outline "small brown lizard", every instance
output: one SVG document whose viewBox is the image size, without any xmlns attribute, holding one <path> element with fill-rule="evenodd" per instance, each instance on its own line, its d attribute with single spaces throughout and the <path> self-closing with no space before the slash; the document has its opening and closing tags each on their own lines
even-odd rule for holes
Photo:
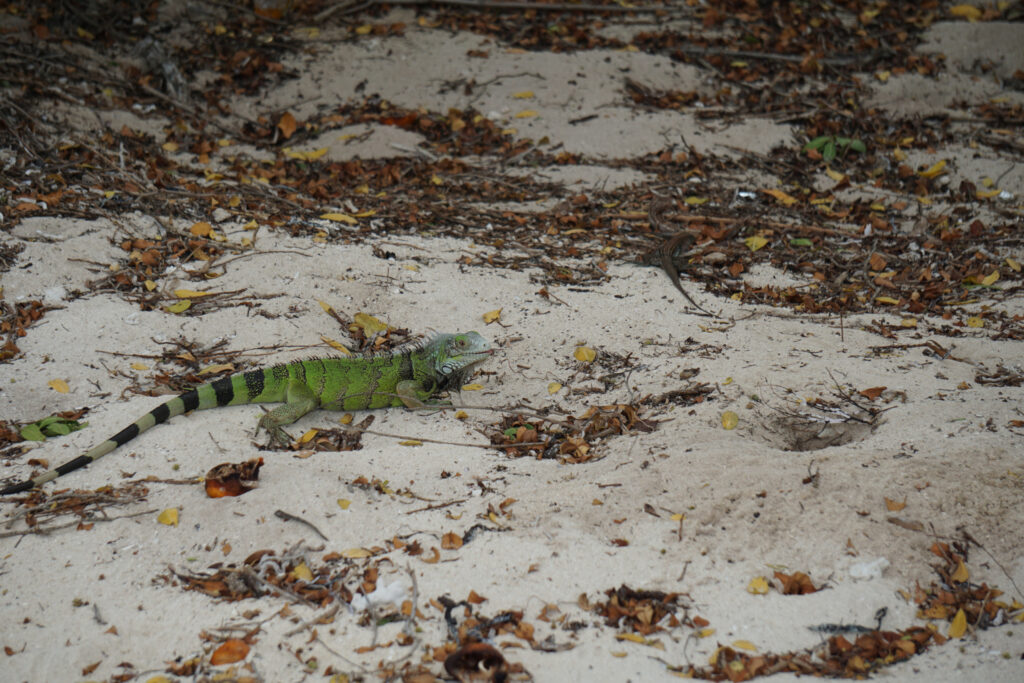
<svg viewBox="0 0 1024 683">
<path fill-rule="evenodd" d="M 641 257 L 640 262 L 645 265 L 660 266 L 667 274 L 674 285 L 693 306 L 709 316 L 713 315 L 700 306 L 682 287 L 675 259 L 677 254 L 683 254 L 695 243 L 696 239 L 692 233 L 681 231 L 676 233 L 662 244 L 650 250 Z M 671 205 L 670 200 L 652 202 L 649 212 L 651 226 L 661 233 L 664 226 L 660 215 L 663 210 Z"/>
</svg>

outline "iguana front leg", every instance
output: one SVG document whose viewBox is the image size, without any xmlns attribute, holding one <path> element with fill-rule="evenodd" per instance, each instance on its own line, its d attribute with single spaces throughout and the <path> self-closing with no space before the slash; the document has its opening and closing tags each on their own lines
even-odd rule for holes
<svg viewBox="0 0 1024 683">
<path fill-rule="evenodd" d="M 400 401 L 409 409 L 420 409 L 428 406 L 428 400 L 433 393 L 433 389 L 425 389 L 422 384 L 414 380 L 404 380 L 397 383 L 395 391 Z M 450 405 L 450 402 L 444 401 L 431 401 L 429 404 L 438 405 Z"/>
<path fill-rule="evenodd" d="M 262 416 L 259 422 L 258 428 L 266 429 L 270 437 L 271 443 L 282 446 L 286 445 L 291 442 L 291 438 L 281 427 L 293 423 L 319 406 L 318 398 L 307 385 L 295 379 L 288 379 L 285 386 L 284 404 L 269 411 Z"/>
</svg>

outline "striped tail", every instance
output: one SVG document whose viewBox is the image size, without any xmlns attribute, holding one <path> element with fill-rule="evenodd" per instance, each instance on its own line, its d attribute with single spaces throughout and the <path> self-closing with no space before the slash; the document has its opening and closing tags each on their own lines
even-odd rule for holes
<svg viewBox="0 0 1024 683">
<path fill-rule="evenodd" d="M 252 400 L 251 389 L 258 388 L 262 392 L 264 374 L 262 369 L 222 378 L 211 383 L 201 385 L 158 406 L 112 437 L 80 456 L 36 477 L 1 489 L 0 496 L 20 493 L 54 480 L 61 476 L 87 466 L 151 428 L 167 421 L 172 417 L 194 410 L 202 410 L 220 406 L 247 403 Z M 236 391 L 236 380 L 241 380 L 242 391 Z"/>
</svg>

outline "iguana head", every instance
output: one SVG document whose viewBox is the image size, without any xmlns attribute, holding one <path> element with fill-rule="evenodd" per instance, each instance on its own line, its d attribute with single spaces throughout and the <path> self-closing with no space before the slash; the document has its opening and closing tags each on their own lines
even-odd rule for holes
<svg viewBox="0 0 1024 683">
<path fill-rule="evenodd" d="M 448 388 L 457 389 L 463 385 L 475 366 L 490 357 L 495 351 L 489 342 L 476 332 L 472 331 L 467 333 L 445 334 L 437 334 L 425 345 L 425 350 L 433 368 L 439 385 Z"/>
</svg>

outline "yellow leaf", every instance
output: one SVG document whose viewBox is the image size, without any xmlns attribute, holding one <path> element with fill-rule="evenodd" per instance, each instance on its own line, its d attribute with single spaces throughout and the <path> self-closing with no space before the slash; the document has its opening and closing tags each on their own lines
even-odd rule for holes
<svg viewBox="0 0 1024 683">
<path fill-rule="evenodd" d="M 997 196 L 1001 194 L 1001 190 L 996 188 L 997 189 L 985 190 L 980 190 L 976 192 L 976 197 L 979 199 L 989 199 Z"/>
<path fill-rule="evenodd" d="M 289 148 L 285 148 L 285 155 L 290 158 L 301 160 L 310 161 L 318 159 L 326 154 L 329 149 L 325 147 L 314 150 L 302 151 L 293 150 Z"/>
<path fill-rule="evenodd" d="M 623 641 L 628 641 L 636 643 L 643 644 L 646 642 L 646 639 L 638 634 L 632 633 L 620 633 L 615 635 L 616 640 Z"/>
<path fill-rule="evenodd" d="M 876 297 L 875 302 L 882 304 L 896 305 L 900 302 L 898 300 L 890 297 L 881 297 Z"/>
<path fill-rule="evenodd" d="M 969 572 L 961 558 L 958 560 L 957 568 L 951 576 L 951 579 L 956 582 L 963 583 L 968 581 L 969 577 Z"/>
<path fill-rule="evenodd" d="M 368 24 L 364 24 L 357 27 L 354 31 L 359 35 L 366 35 L 370 33 L 373 29 L 372 25 Z"/>
<path fill-rule="evenodd" d="M 600 500 L 596 498 L 592 500 L 592 505 L 596 506 L 600 506 L 604 504 L 603 501 Z"/>
<path fill-rule="evenodd" d="M 574 358 L 579 361 L 584 362 L 592 362 L 596 357 L 596 352 L 595 350 L 585 346 L 578 346 L 574 352 Z"/>
<path fill-rule="evenodd" d="M 698 638 L 703 638 L 708 637 L 712 635 L 716 632 L 716 628 L 703 628 L 696 631 L 694 635 Z"/>
<path fill-rule="evenodd" d="M 723 428 L 727 430 L 734 430 L 738 424 L 738 415 L 732 411 L 724 411 L 721 416 L 721 423 Z"/>
<path fill-rule="evenodd" d="M 1013 259 L 1008 257 L 1005 262 L 1014 272 L 1021 272 L 1021 267 L 1020 263 Z"/>
<path fill-rule="evenodd" d="M 373 555 L 372 551 L 364 548 L 351 548 L 341 552 L 341 556 L 346 559 L 358 559 L 370 557 Z"/>
<path fill-rule="evenodd" d="M 757 647 L 751 642 L 746 640 L 737 640 L 732 643 L 732 647 L 736 648 L 749 651 L 757 651 Z"/>
<path fill-rule="evenodd" d="M 149 291 L 153 291 L 156 287 L 157 286 L 155 282 L 151 280 L 145 280 L 144 283 L 145 288 Z"/>
<path fill-rule="evenodd" d="M 972 22 L 977 21 L 982 17 L 982 11 L 976 6 L 965 4 L 960 4 L 950 8 L 950 14 L 957 17 L 965 19 Z"/>
<path fill-rule="evenodd" d="M 767 194 L 774 197 L 786 206 L 791 206 L 797 203 L 798 200 L 785 192 L 777 189 L 768 189 L 761 191 Z"/>
<path fill-rule="evenodd" d="M 684 201 L 687 205 L 694 206 L 704 205 L 703 204 L 709 201 L 709 198 L 704 197 L 692 196 L 687 196 Z"/>
<path fill-rule="evenodd" d="M 762 576 L 758 576 L 751 580 L 747 587 L 747 591 L 753 594 L 767 594 L 769 590 L 769 584 L 766 578 Z"/>
<path fill-rule="evenodd" d="M 184 299 L 166 307 L 166 309 L 168 312 L 176 314 L 181 313 L 188 309 L 191 305 L 191 300 L 187 299 Z"/>
<path fill-rule="evenodd" d="M 167 508 L 160 513 L 157 519 L 159 523 L 170 526 L 177 526 L 179 517 L 177 508 Z"/>
<path fill-rule="evenodd" d="M 421 446 L 423 442 L 413 439 L 401 441 L 398 444 L 402 446 L 413 447 Z"/>
<path fill-rule="evenodd" d="M 950 639 L 959 639 L 963 637 L 966 632 L 967 624 L 966 614 L 962 608 L 959 608 L 951 623 L 947 634 Z"/>
<path fill-rule="evenodd" d="M 215 292 L 206 292 L 183 289 L 174 289 L 174 294 L 178 299 L 201 298 L 215 294 Z"/>
<path fill-rule="evenodd" d="M 835 171 L 830 168 L 826 167 L 825 172 L 830 178 L 836 182 L 842 182 L 846 177 L 845 175 L 839 172 Z"/>
<path fill-rule="evenodd" d="M 500 308 L 495 310 L 490 311 L 483 314 L 483 321 L 487 324 L 500 320 L 501 313 L 503 309 Z"/>
<path fill-rule="evenodd" d="M 985 325 L 984 321 L 981 317 L 973 316 L 967 319 L 967 325 L 972 328 L 983 328 Z"/>
<path fill-rule="evenodd" d="M 193 224 L 190 228 L 190 233 L 195 236 L 209 236 L 212 231 L 212 227 L 210 223 L 204 221 L 200 221 Z"/>
<path fill-rule="evenodd" d="M 502 129 L 501 134 L 505 136 L 509 136 L 514 135 L 518 132 L 516 128 L 505 128 L 507 129 Z"/>
<path fill-rule="evenodd" d="M 537 116 L 539 112 L 532 110 L 524 110 L 515 114 L 515 118 L 520 119 L 525 118 L 529 118 Z"/>
<path fill-rule="evenodd" d="M 891 71 L 887 70 L 875 73 L 875 77 L 881 82 L 885 83 L 889 79 L 891 75 Z"/>
<path fill-rule="evenodd" d="M 351 505 L 351 501 L 347 499 L 337 499 L 337 503 L 341 509 L 345 510 L 349 509 L 350 505 Z"/>
<path fill-rule="evenodd" d="M 461 387 L 461 391 L 478 391 L 484 389 L 483 385 L 476 383 L 472 383 L 470 384 L 466 384 Z"/>
<path fill-rule="evenodd" d="M 906 328 L 917 328 L 918 321 L 914 318 L 903 318 L 900 323 L 901 327 Z"/>
<path fill-rule="evenodd" d="M 934 178 L 943 173 L 946 166 L 946 160 L 940 160 L 926 170 L 919 172 L 919 175 L 925 178 Z"/>
<path fill-rule="evenodd" d="M 219 364 L 213 364 L 201 369 L 198 374 L 201 375 L 219 373 L 225 371 L 233 371 L 235 366 L 231 363 L 223 363 Z"/>
<path fill-rule="evenodd" d="M 903 161 L 907 158 L 905 152 L 898 148 L 893 151 L 893 158 L 897 161 Z"/>
<path fill-rule="evenodd" d="M 357 225 L 359 220 L 347 214 L 341 213 L 325 213 L 320 216 L 321 219 L 329 220 L 335 222 L 341 222 L 352 225 Z"/>
<path fill-rule="evenodd" d="M 133 362 L 130 366 L 133 370 L 142 371 L 149 369 L 149 366 L 143 363 L 139 362 Z"/>
<path fill-rule="evenodd" d="M 343 425 L 348 425 L 352 423 L 354 416 L 350 413 L 346 413 L 339 419 L 339 423 Z"/>
<path fill-rule="evenodd" d="M 444 180 L 435 174 L 432 174 L 430 179 L 432 184 L 439 186 L 444 184 Z"/>
<path fill-rule="evenodd" d="M 455 414 L 455 418 L 460 420 L 464 420 L 468 418 L 470 416 L 466 412 L 462 410 L 458 410 Z"/>
<path fill-rule="evenodd" d="M 65 394 L 69 392 L 69 386 L 65 380 L 59 379 L 54 379 L 48 382 L 48 386 L 55 391 L 59 393 Z"/>
<path fill-rule="evenodd" d="M 996 269 L 992 273 L 987 276 L 982 280 L 981 284 L 985 286 L 990 286 L 994 284 L 999 278 L 999 273 Z"/>
<path fill-rule="evenodd" d="M 171 141 L 169 141 L 162 144 L 161 146 L 163 150 L 169 152 L 173 152 L 177 151 L 179 147 L 178 143 Z"/>
<path fill-rule="evenodd" d="M 308 443 L 310 441 L 315 437 L 318 432 L 318 429 L 310 429 L 299 438 L 299 443 L 302 444 Z"/>
<path fill-rule="evenodd" d="M 321 336 L 321 340 L 336 350 L 347 356 L 351 356 L 352 354 L 343 344 L 327 337 Z"/>
<path fill-rule="evenodd" d="M 562 387 L 561 383 L 556 382 L 552 382 L 547 385 L 547 389 L 549 394 L 554 394 L 558 392 Z"/>
<path fill-rule="evenodd" d="M 685 514 L 681 513 L 676 513 L 671 515 L 670 519 L 674 521 L 683 521 L 685 518 Z"/>
<path fill-rule="evenodd" d="M 311 581 L 313 577 L 312 573 L 307 564 L 303 561 L 292 569 L 289 575 L 294 578 L 307 582 Z"/>
<path fill-rule="evenodd" d="M 521 91 L 523 92 L 518 92 L 513 95 L 514 98 L 519 99 L 529 99 L 534 97 L 534 91 Z"/>
<path fill-rule="evenodd" d="M 355 325 L 364 331 L 365 336 L 371 337 L 381 332 L 385 332 L 389 326 L 375 317 L 361 312 L 355 314 L 354 319 Z"/>
<path fill-rule="evenodd" d="M 768 242 L 768 240 L 762 236 L 756 235 L 745 239 L 746 246 L 753 252 L 755 252 L 764 247 Z"/>
<path fill-rule="evenodd" d="M 609 654 L 614 657 L 619 658 L 624 658 L 628 656 L 628 653 L 624 651 L 609 651 Z"/>
<path fill-rule="evenodd" d="M 331 305 L 321 300 L 317 300 L 319 304 L 326 313 L 330 314 L 334 311 Z"/>
<path fill-rule="evenodd" d="M 376 212 L 376 209 L 370 209 L 361 211 L 353 215 L 358 218 L 375 216 Z"/>
</svg>

